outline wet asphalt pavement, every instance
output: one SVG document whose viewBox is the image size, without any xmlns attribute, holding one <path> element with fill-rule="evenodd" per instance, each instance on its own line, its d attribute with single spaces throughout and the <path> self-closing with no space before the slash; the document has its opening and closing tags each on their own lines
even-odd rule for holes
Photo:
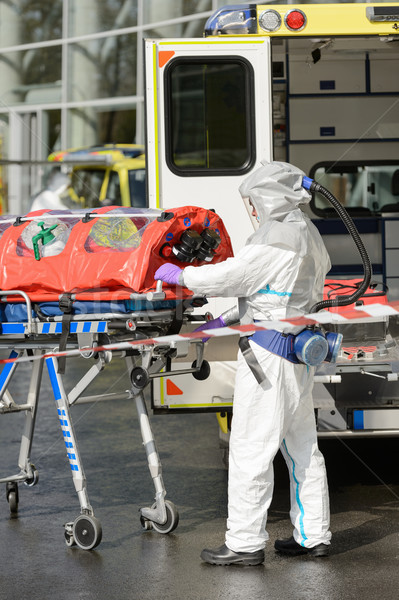
<svg viewBox="0 0 399 600">
<path fill-rule="evenodd" d="M 49 392 L 48 377 L 45 373 L 31 458 L 39 472 L 40 482 L 32 488 L 21 485 L 18 517 L 11 519 L 3 483 L 0 492 L 0 600 L 16 599 L 99 600 L 113 598 L 120 600 L 248 600 L 395 599 L 399 597 L 399 472 L 397 461 L 399 440 L 321 440 L 320 446 L 325 455 L 329 476 L 333 543 L 330 557 L 321 559 L 306 557 L 287 558 L 277 555 L 273 548 L 275 538 L 290 537 L 288 480 L 282 458 L 276 458 L 276 486 L 268 524 L 270 541 L 267 547 L 265 564 L 257 567 L 216 567 L 202 563 L 199 556 L 203 547 L 217 547 L 224 541 L 227 474 L 220 455 L 216 417 L 212 414 L 150 416 L 163 467 L 163 473 L 169 499 L 175 503 L 180 513 L 180 523 L 173 533 L 166 535 L 141 530 L 138 509 L 153 503 L 154 491 L 143 447 L 133 401 L 113 401 L 73 407 L 73 419 L 88 483 L 89 498 L 103 529 L 103 541 L 94 551 L 86 551 L 65 545 L 63 525 L 79 515 L 79 503 L 74 489 L 53 399 Z M 0 472 L 2 477 L 16 472 L 22 415 L 0 415 Z M 129 387 L 123 361 L 116 361 L 101 375 L 100 390 L 115 391 L 114 380 L 122 390 Z M 14 386 L 17 392 L 23 394 L 28 366 L 23 366 Z M 82 359 L 70 359 L 66 367 L 69 373 L 80 371 Z"/>
</svg>

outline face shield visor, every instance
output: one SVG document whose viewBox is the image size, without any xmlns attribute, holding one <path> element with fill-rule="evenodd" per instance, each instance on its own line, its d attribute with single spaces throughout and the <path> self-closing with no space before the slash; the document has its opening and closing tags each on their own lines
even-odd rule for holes
<svg viewBox="0 0 399 600">
<path fill-rule="evenodd" d="M 256 210 L 252 202 L 249 197 L 243 197 L 242 199 L 244 203 L 245 208 L 247 212 L 255 232 L 259 227 L 259 218 Z"/>
</svg>

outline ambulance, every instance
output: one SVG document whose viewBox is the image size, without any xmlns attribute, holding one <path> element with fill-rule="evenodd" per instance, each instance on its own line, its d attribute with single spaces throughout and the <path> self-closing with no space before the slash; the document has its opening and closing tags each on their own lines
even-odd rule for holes
<svg viewBox="0 0 399 600">
<path fill-rule="evenodd" d="M 112 205 L 142 208 L 146 207 L 146 178 L 144 146 L 137 144 L 118 143 L 82 147 L 52 152 L 46 159 L 35 160 L 27 159 L 0 159 L 0 214 L 8 214 L 11 209 L 17 214 L 30 212 L 33 203 L 40 195 L 50 190 L 58 194 L 60 202 L 69 208 L 91 208 Z M 58 173 L 64 174 L 65 188 L 54 185 Z M 46 207 L 44 197 L 39 208 Z M 52 203 L 46 208 L 55 208 Z"/>
<path fill-rule="evenodd" d="M 335 4 L 276 5 L 246 4 L 224 6 L 210 16 L 201 39 L 146 39 L 145 44 L 145 69 L 147 146 L 146 153 L 148 204 L 155 208 L 193 204 L 214 209 L 223 219 L 237 252 L 253 230 L 238 191 L 241 182 L 260 165 L 261 160 L 276 160 L 293 163 L 329 190 L 339 199 L 354 221 L 369 254 L 373 272 L 370 294 L 361 303 L 399 300 L 399 3 L 341 3 Z M 346 436 L 397 435 L 399 431 L 399 354 L 395 340 L 398 334 L 397 316 L 370 319 L 369 323 L 353 321 L 345 326 L 343 347 L 336 365 L 323 365 L 317 370 L 314 401 L 320 436 Z M 219 338 L 208 343 L 207 355 L 211 362 L 211 376 L 201 383 L 185 377 L 160 379 L 160 388 L 154 388 L 153 407 L 156 412 L 215 411 L 226 435 L 233 398 L 236 344 Z M 352 240 L 333 208 L 317 192 L 312 198 L 308 212 L 324 238 L 333 266 L 330 275 L 334 293 L 344 286 L 354 287 L 362 275 L 362 266 Z M 235 300 L 210 299 L 208 309 L 216 317 Z"/>
<path fill-rule="evenodd" d="M 66 168 L 71 180 L 71 184 L 67 191 L 69 202 L 77 207 L 89 208 L 107 205 L 112 205 L 142 208 L 146 206 L 145 175 L 145 164 L 144 147 L 136 144 L 104 144 L 104 145 L 70 149 L 65 151 L 56 151 L 49 155 L 48 162 Z"/>
</svg>

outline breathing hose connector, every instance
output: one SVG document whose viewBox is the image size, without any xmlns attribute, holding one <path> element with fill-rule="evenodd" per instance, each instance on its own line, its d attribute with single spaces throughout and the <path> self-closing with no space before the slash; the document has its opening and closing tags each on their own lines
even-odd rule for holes
<svg viewBox="0 0 399 600">
<path fill-rule="evenodd" d="M 303 187 L 311 192 L 317 192 L 322 194 L 332 205 L 345 225 L 355 244 L 358 250 L 362 260 L 364 272 L 363 280 L 356 291 L 349 296 L 342 296 L 334 299 L 321 301 L 317 303 L 312 307 L 310 312 L 314 313 L 325 308 L 333 306 L 345 306 L 353 303 L 361 297 L 365 293 L 369 286 L 372 274 L 372 269 L 369 257 L 356 227 L 351 217 L 343 206 L 334 196 L 331 192 L 315 181 L 308 177 L 304 177 L 302 183 Z"/>
</svg>

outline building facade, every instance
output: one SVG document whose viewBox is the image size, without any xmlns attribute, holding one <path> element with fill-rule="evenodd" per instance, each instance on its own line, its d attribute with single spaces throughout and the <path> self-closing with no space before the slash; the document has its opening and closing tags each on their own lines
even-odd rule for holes
<svg viewBox="0 0 399 600">
<path fill-rule="evenodd" d="M 143 39 L 154 37 L 190 37 L 201 36 L 205 22 L 211 13 L 224 4 L 223 0 L 51 0 L 0 0 L 0 158 L 16 160 L 44 160 L 54 150 L 104 143 L 144 143 L 144 103 L 142 55 Z M 41 187 L 40 175 L 35 171 L 23 176 L 28 179 L 25 196 L 30 196 Z M 13 202 L 12 189 L 7 188 L 8 204 L 5 208 L 9 212 L 20 212 L 27 208 L 18 201 Z M 0 175 L 4 179 L 9 178 L 8 170 L 2 167 Z"/>
</svg>

